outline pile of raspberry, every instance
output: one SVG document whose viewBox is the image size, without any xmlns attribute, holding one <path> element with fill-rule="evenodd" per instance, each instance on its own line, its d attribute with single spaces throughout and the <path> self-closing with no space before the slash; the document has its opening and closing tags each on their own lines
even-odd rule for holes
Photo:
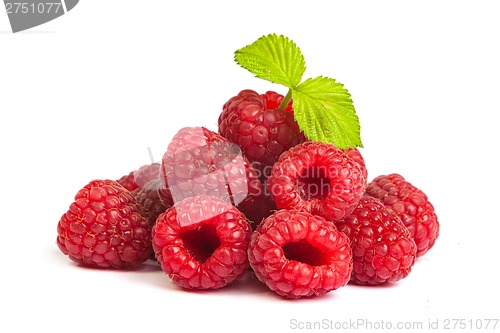
<svg viewBox="0 0 500 333">
<path fill-rule="evenodd" d="M 60 219 L 57 228 L 57 245 L 62 252 L 78 264 L 99 268 L 130 269 L 148 260 L 156 260 L 172 282 L 185 289 L 216 289 L 232 285 L 245 274 L 252 274 L 277 294 L 289 298 L 320 296 L 348 284 L 373 285 L 396 282 L 408 276 L 417 259 L 433 247 L 439 233 L 439 223 L 433 207 L 425 194 L 398 174 L 380 175 L 368 183 L 367 169 L 359 149 L 342 150 L 331 144 L 309 141 L 301 131 L 295 120 L 291 101 L 283 110 L 279 108 L 284 96 L 274 92 L 258 93 L 251 90 L 243 90 L 224 104 L 218 120 L 218 133 L 202 127 L 186 127 L 179 130 L 172 139 L 160 163 L 145 165 L 117 180 L 93 180 L 77 192 L 74 201 Z"/>
</svg>

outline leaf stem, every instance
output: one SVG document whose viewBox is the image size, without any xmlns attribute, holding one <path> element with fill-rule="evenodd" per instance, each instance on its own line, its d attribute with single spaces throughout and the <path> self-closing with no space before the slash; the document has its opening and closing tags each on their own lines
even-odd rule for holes
<svg viewBox="0 0 500 333">
<path fill-rule="evenodd" d="M 292 89 L 289 89 L 286 95 L 281 103 L 278 108 L 282 110 L 284 110 L 288 104 L 292 97 Z"/>
</svg>

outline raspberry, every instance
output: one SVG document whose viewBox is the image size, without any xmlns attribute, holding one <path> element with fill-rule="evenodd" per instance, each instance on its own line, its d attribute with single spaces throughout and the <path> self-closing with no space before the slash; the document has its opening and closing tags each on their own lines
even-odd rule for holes
<svg viewBox="0 0 500 333">
<path fill-rule="evenodd" d="M 440 226 L 433 206 L 429 201 L 425 193 L 408 182 L 400 174 L 390 174 L 376 177 L 367 187 L 366 192 L 369 195 L 379 199 L 387 206 L 391 208 L 401 219 L 410 232 L 417 246 L 417 256 L 422 256 L 433 246 L 439 234 Z"/>
<path fill-rule="evenodd" d="M 187 127 L 180 130 L 171 141 L 163 157 L 160 172 L 160 178 L 165 188 L 159 191 L 161 199 L 166 205 L 181 201 L 185 198 L 200 195 L 216 196 L 222 198 L 241 209 L 244 213 L 252 209 L 263 194 L 263 189 L 255 171 L 241 152 L 238 146 L 219 135 L 202 127 Z"/>
<path fill-rule="evenodd" d="M 276 92 L 269 91 L 261 95 L 252 90 L 243 90 L 237 95 L 228 100 L 223 106 L 223 110 L 218 119 L 219 133 L 230 141 L 239 145 L 245 155 L 260 174 L 259 178 L 264 181 L 272 166 L 283 152 L 296 145 L 305 141 L 305 137 L 294 118 L 291 101 L 284 110 L 278 108 L 284 97 Z"/>
<path fill-rule="evenodd" d="M 416 246 L 407 229 L 396 214 L 386 207 L 377 199 L 367 196 L 363 196 L 353 213 L 335 223 L 339 231 L 343 232 L 350 238 L 353 255 L 353 271 L 351 277 L 351 282 L 362 285 L 376 285 L 388 282 L 396 282 L 406 277 L 410 272 L 416 258 Z"/>
<path fill-rule="evenodd" d="M 145 165 L 141 166 L 138 170 L 133 171 L 117 180 L 117 182 L 123 186 L 130 191 L 133 191 L 141 188 L 150 181 L 159 177 L 160 167 L 160 163 L 151 163 L 153 164 Z"/>
<path fill-rule="evenodd" d="M 256 202 L 256 203 L 252 209 L 248 209 L 244 214 L 251 223 L 252 230 L 255 230 L 258 226 L 263 220 L 271 215 L 278 210 L 275 202 L 270 195 L 266 195 Z"/>
<path fill-rule="evenodd" d="M 267 183 L 268 188 L 277 204 L 278 208 L 303 210 L 323 217 L 328 220 L 335 221 L 351 213 L 356 206 L 366 187 L 365 168 L 362 159 L 353 159 L 344 151 L 330 144 L 318 142 L 305 142 L 294 147 L 281 155 L 277 163 L 273 166 L 272 171 Z M 357 155 L 361 157 L 358 151 Z"/>
<path fill-rule="evenodd" d="M 162 268 L 176 284 L 188 289 L 215 289 L 223 287 L 235 281 L 245 273 L 249 265 L 246 252 L 251 234 L 251 229 L 244 216 L 238 209 L 218 197 L 200 196 L 187 198 L 175 205 L 159 216 L 152 232 L 154 250 Z"/>
<path fill-rule="evenodd" d="M 131 191 L 133 191 L 139 188 L 135 181 L 135 177 L 134 175 L 135 171 L 133 171 L 128 174 L 121 177 L 120 179 L 116 180 L 117 182 L 128 190 Z"/>
<path fill-rule="evenodd" d="M 364 159 L 358 149 L 352 148 L 350 148 L 346 151 L 344 151 L 345 154 L 356 162 L 360 168 L 363 176 L 367 181 L 368 178 L 368 172 L 365 163 Z"/>
<path fill-rule="evenodd" d="M 151 229 L 154 226 L 159 215 L 165 212 L 170 206 L 164 204 L 161 200 L 159 196 L 158 190 L 161 189 L 161 181 L 158 179 L 154 179 L 149 182 L 142 188 L 136 190 L 137 192 L 134 196 L 136 201 L 139 206 L 139 210 L 142 216 L 146 218 Z M 151 253 L 150 258 L 154 260 L 156 259 L 151 247 Z"/>
<path fill-rule="evenodd" d="M 349 280 L 352 268 L 352 256 L 348 238 L 342 233 L 338 232 L 334 224 L 321 217 L 305 212 L 284 210 L 280 210 L 263 221 L 252 235 L 249 246 L 248 253 L 250 264 L 258 279 L 279 295 L 290 298 L 297 298 L 305 296 L 320 296 L 347 284 Z"/>
<path fill-rule="evenodd" d="M 135 196 L 135 200 L 139 206 L 139 210 L 142 216 L 143 216 L 147 219 L 150 226 L 153 227 L 157 219 L 160 214 L 166 211 L 169 206 L 165 205 L 159 198 L 158 191 L 161 187 L 161 183 L 159 179 L 154 179 L 147 183 L 143 188 L 139 190 Z"/>
<path fill-rule="evenodd" d="M 119 269 L 127 268 L 145 261 L 149 257 L 151 250 L 151 235 L 147 220 L 139 214 L 139 208 L 130 192 L 114 180 L 94 180 L 78 191 L 75 197 L 75 201 L 69 206 L 69 210 L 61 217 L 57 227 L 58 236 L 57 241 L 60 250 L 72 260 L 76 262 L 87 266 L 105 268 L 111 267 Z"/>
</svg>

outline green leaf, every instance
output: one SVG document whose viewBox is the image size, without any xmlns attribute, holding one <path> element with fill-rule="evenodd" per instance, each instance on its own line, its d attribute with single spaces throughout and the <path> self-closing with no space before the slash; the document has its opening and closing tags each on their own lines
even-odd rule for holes
<svg viewBox="0 0 500 333">
<path fill-rule="evenodd" d="M 281 103 L 280 108 L 284 108 L 292 97 L 295 117 L 300 127 L 309 139 L 333 144 L 343 149 L 358 147 L 362 147 L 360 135 L 360 126 L 350 94 L 341 84 L 330 78 L 320 76 L 300 83 L 306 68 L 304 58 L 300 50 L 293 41 L 283 35 L 269 34 L 260 38 L 255 42 L 240 49 L 235 52 L 235 61 L 242 67 L 253 73 L 256 77 L 289 87 L 289 92 Z"/>
<path fill-rule="evenodd" d="M 256 77 L 276 83 L 281 84 L 289 88 L 294 88 L 300 83 L 303 74 L 306 68 L 304 58 L 300 50 L 293 41 L 282 35 L 271 34 L 263 36 L 253 43 L 240 49 L 235 52 L 235 61 L 242 67 L 253 73 Z"/>
<path fill-rule="evenodd" d="M 352 102 L 351 96 L 341 83 L 336 82 L 334 79 L 320 76 L 312 79 L 308 79 L 292 90 L 293 106 L 295 118 L 309 140 L 325 142 L 333 144 L 342 149 L 358 147 L 362 147 L 359 120 Z"/>
</svg>

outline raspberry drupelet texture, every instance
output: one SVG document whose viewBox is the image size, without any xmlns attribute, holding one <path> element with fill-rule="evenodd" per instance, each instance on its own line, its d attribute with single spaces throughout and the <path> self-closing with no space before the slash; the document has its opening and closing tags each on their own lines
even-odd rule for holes
<svg viewBox="0 0 500 333">
<path fill-rule="evenodd" d="M 168 146 L 161 163 L 160 178 L 164 187 L 158 191 L 163 203 L 168 206 L 187 198 L 199 195 L 206 195 L 219 197 L 236 206 L 245 213 L 254 207 L 263 194 L 263 188 L 255 171 L 236 144 L 230 142 L 218 134 L 202 127 L 185 127 L 177 132 Z"/>
<path fill-rule="evenodd" d="M 358 151 L 356 160 L 344 151 L 330 144 L 310 141 L 298 145 L 283 153 L 273 168 L 267 183 L 267 187 L 274 199 L 278 208 L 303 210 L 323 217 L 328 220 L 336 221 L 351 213 L 356 206 L 366 187 L 366 167 Z"/>
<path fill-rule="evenodd" d="M 439 235 L 439 222 L 433 206 L 429 201 L 427 195 L 419 189 L 407 181 L 400 174 L 390 174 L 376 177 L 367 187 L 366 192 L 369 195 L 379 199 L 388 207 L 389 207 L 397 214 L 408 229 L 417 246 L 417 256 L 423 256 L 434 244 Z"/>
<path fill-rule="evenodd" d="M 275 202 L 270 195 L 265 195 L 257 201 L 256 204 L 245 212 L 245 215 L 250 223 L 253 231 L 255 230 L 262 221 L 266 218 L 271 215 L 278 210 Z"/>
<path fill-rule="evenodd" d="M 158 190 L 160 190 L 162 185 L 160 179 L 154 179 L 149 182 L 142 188 L 136 190 L 134 197 L 136 201 L 139 206 L 139 210 L 142 216 L 146 218 L 150 227 L 152 228 L 156 222 L 158 216 L 166 211 L 170 206 L 166 206 L 160 199 Z M 155 259 L 154 253 L 151 247 L 151 253 L 150 258 Z"/>
<path fill-rule="evenodd" d="M 160 163 L 152 163 L 150 164 L 141 166 L 138 170 L 133 171 L 117 180 L 117 182 L 123 186 L 130 191 L 138 190 L 143 187 L 150 181 L 154 179 L 158 179 L 160 171 Z"/>
<path fill-rule="evenodd" d="M 153 246 L 156 256 L 162 268 L 176 284 L 188 289 L 217 289 L 225 286 L 235 281 L 245 273 L 249 265 L 246 252 L 251 234 L 251 229 L 244 216 L 238 209 L 220 198 L 200 195 L 201 196 L 187 198 L 175 205 L 159 216 L 152 232 Z"/>
<path fill-rule="evenodd" d="M 57 228 L 57 244 L 60 250 L 72 260 L 76 262 L 87 266 L 105 268 L 111 267 L 119 269 L 128 268 L 145 261 L 151 253 L 151 232 L 147 221 L 139 212 L 139 208 L 130 192 L 114 180 L 94 180 L 78 191 L 73 202 L 66 213 L 62 215 Z"/>
<path fill-rule="evenodd" d="M 139 210 L 141 214 L 147 219 L 150 226 L 154 226 L 157 218 L 160 214 L 166 211 L 166 209 L 170 206 L 166 206 L 160 199 L 158 194 L 158 190 L 161 189 L 161 183 L 159 179 L 154 179 L 148 183 L 136 193 L 134 197 L 136 201 L 139 206 Z"/>
<path fill-rule="evenodd" d="M 396 282 L 406 277 L 410 273 L 416 258 L 416 246 L 407 229 L 396 214 L 386 207 L 377 199 L 367 196 L 363 196 L 355 210 L 343 219 L 335 223 L 338 229 L 349 237 L 353 254 L 353 271 L 351 277 L 351 282 L 362 285 L 376 285 L 388 282 Z"/>
<path fill-rule="evenodd" d="M 365 163 L 364 159 L 361 154 L 359 150 L 355 148 L 350 148 L 344 151 L 345 154 L 356 162 L 360 168 L 363 176 L 367 181 L 368 178 L 368 172 Z"/>
<path fill-rule="evenodd" d="M 295 298 L 311 296 L 319 296 L 339 288 L 347 284 L 349 280 L 352 268 L 352 256 L 348 237 L 337 230 L 334 224 L 321 217 L 305 212 L 284 210 L 280 210 L 263 221 L 252 235 L 248 250 L 250 264 L 258 279 L 279 295 L 289 298 Z"/>
<path fill-rule="evenodd" d="M 139 188 L 135 181 L 135 177 L 134 175 L 135 171 L 133 171 L 128 174 L 121 177 L 120 179 L 116 180 L 117 182 L 128 190 L 131 191 L 133 191 Z"/>
<path fill-rule="evenodd" d="M 269 91 L 264 94 L 259 94 L 252 90 L 243 90 L 237 95 L 228 100 L 224 105 L 218 121 L 219 133 L 230 141 L 239 145 L 246 156 L 259 173 L 260 181 L 265 181 L 272 166 L 283 152 L 296 145 L 305 141 L 305 137 L 294 118 L 291 100 L 283 110 L 278 108 L 285 97 L 275 92 Z"/>
</svg>

